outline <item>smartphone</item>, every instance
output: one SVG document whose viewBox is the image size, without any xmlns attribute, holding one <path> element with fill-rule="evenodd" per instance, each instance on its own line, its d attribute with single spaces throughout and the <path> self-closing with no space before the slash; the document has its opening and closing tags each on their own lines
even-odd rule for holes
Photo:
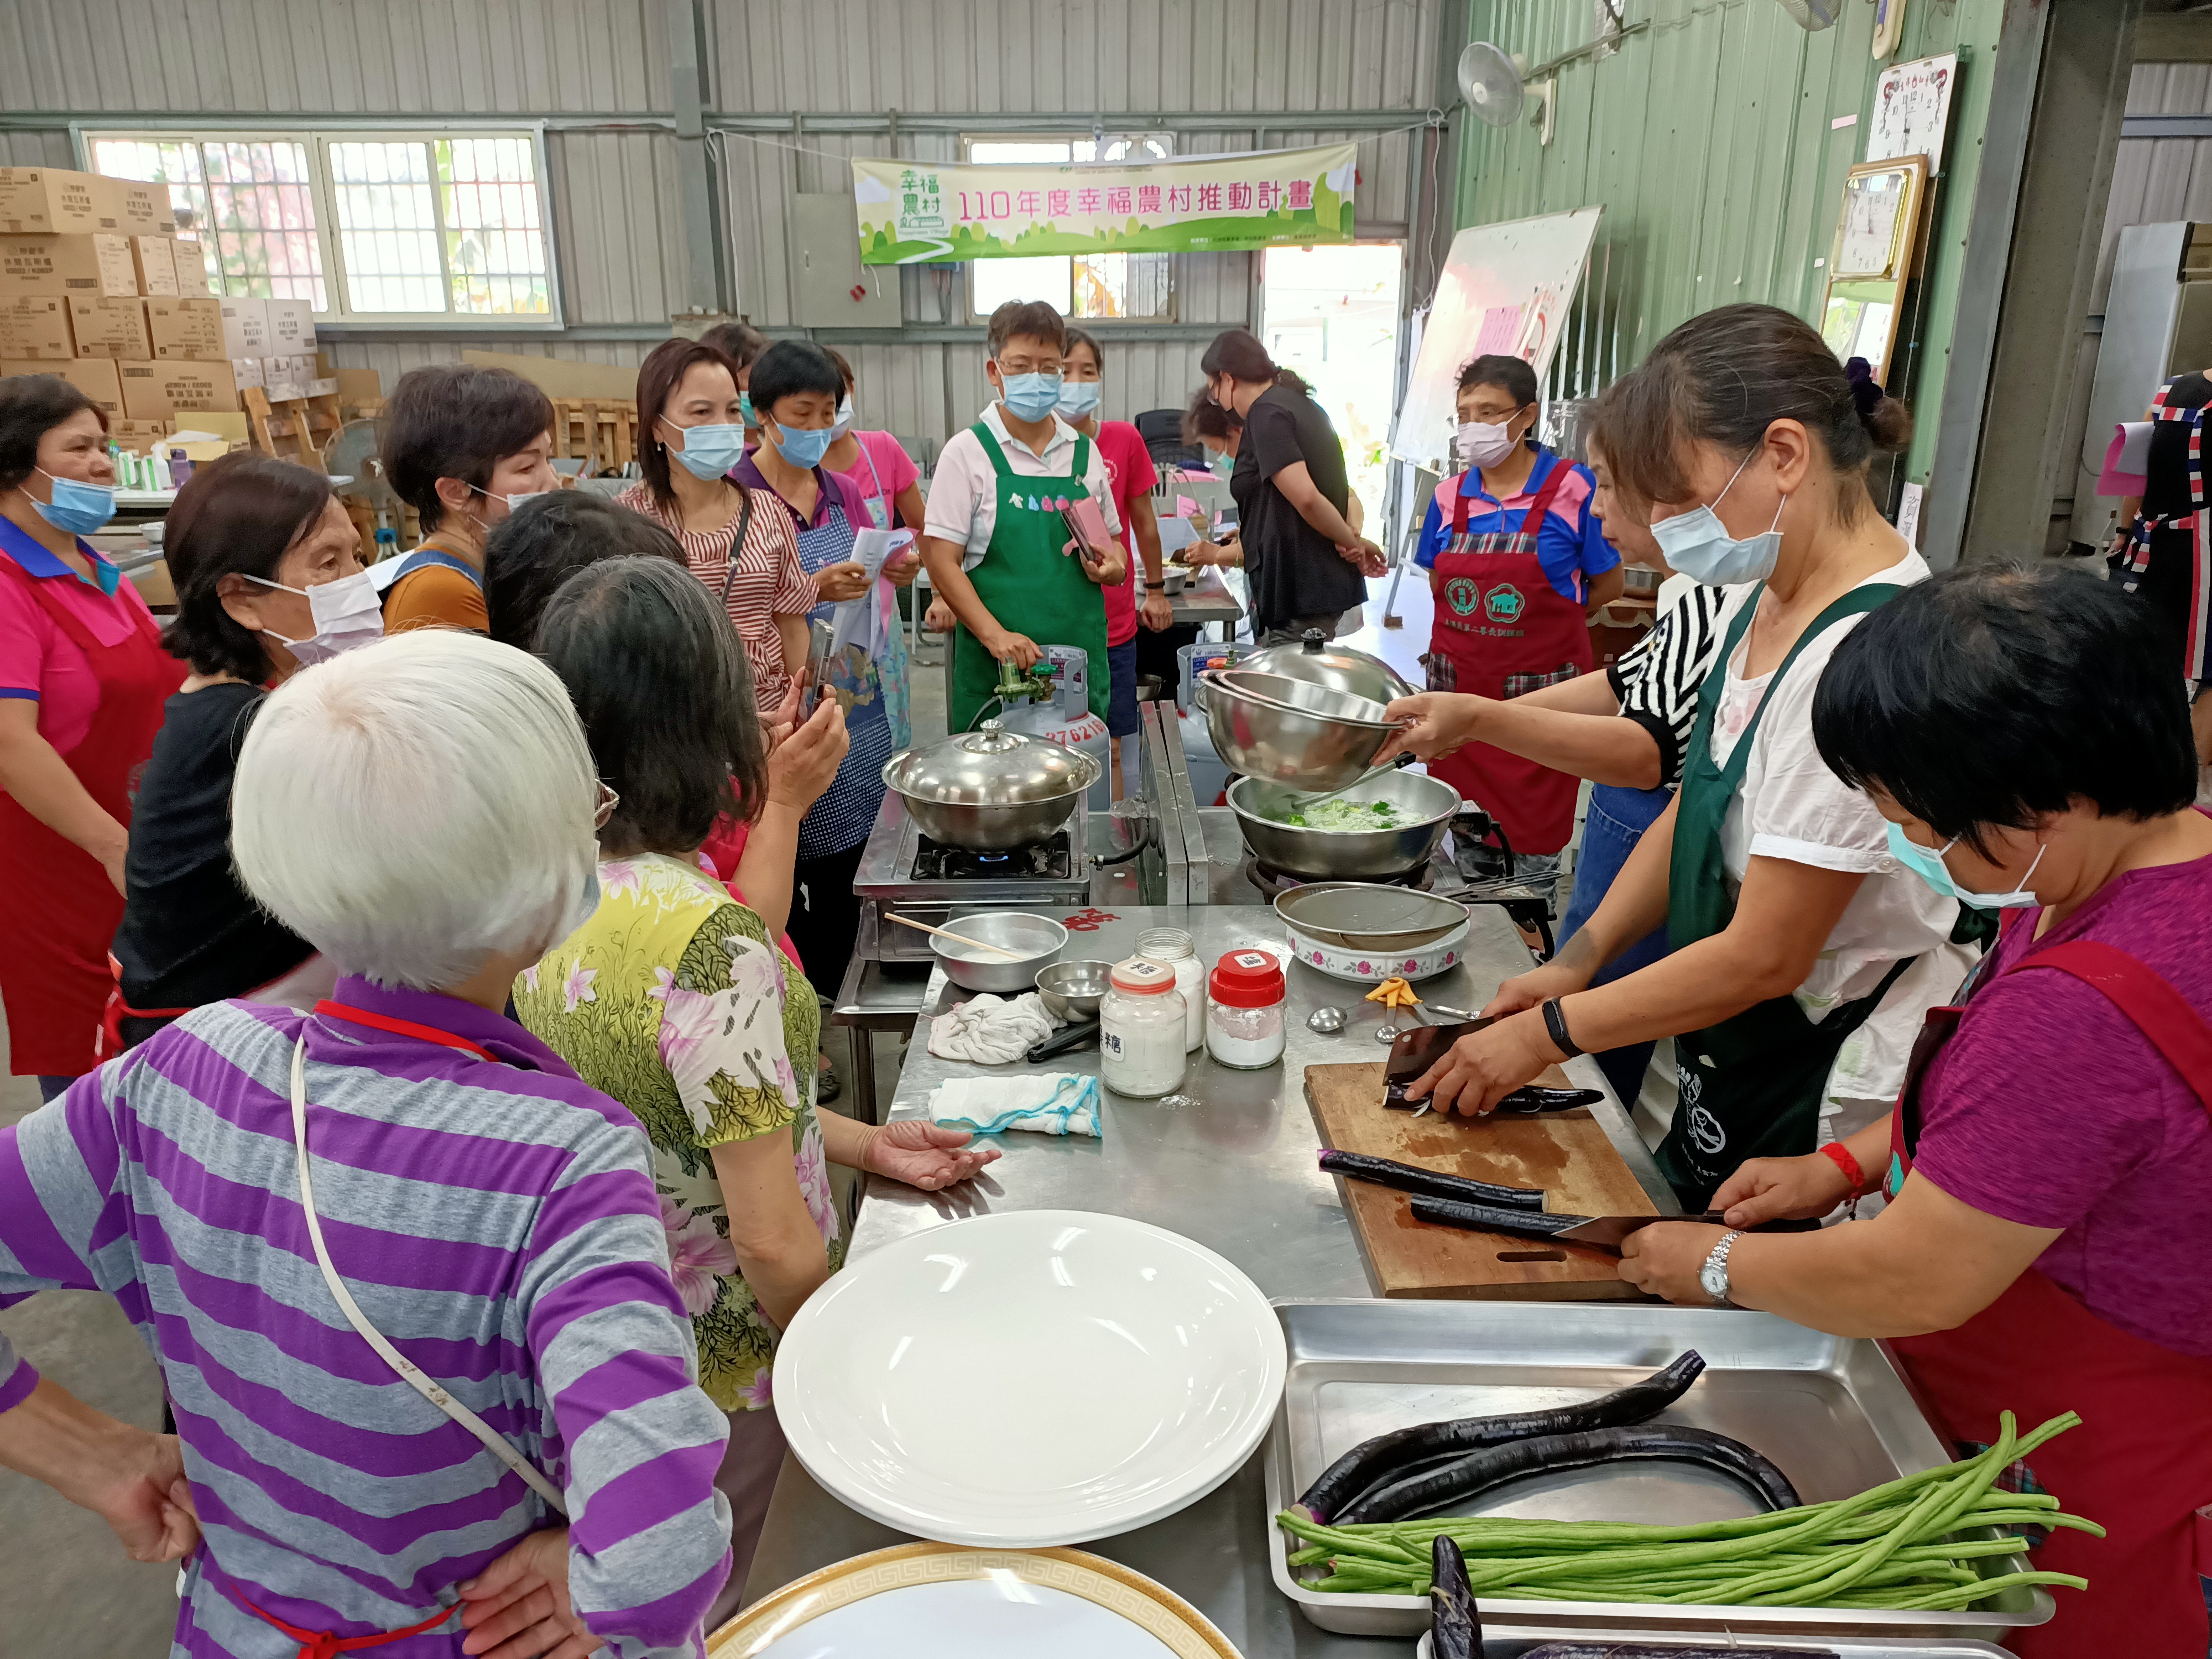
<svg viewBox="0 0 2212 1659">
<path fill-rule="evenodd" d="M 827 664 L 831 653 L 834 629 L 829 623 L 815 619 L 809 623 L 809 650 L 803 673 L 802 684 L 813 695 L 802 694 L 802 706 L 810 708 L 817 703 L 827 691 L 825 682 Z"/>
</svg>

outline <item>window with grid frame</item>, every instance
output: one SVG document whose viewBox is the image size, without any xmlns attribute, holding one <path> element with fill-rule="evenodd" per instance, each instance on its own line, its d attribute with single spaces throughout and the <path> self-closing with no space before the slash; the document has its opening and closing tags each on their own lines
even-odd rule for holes
<svg viewBox="0 0 2212 1659">
<path fill-rule="evenodd" d="M 325 321 L 418 323 L 447 317 L 475 327 L 546 326 L 561 319 L 547 208 L 542 141 L 533 131 L 470 131 L 445 135 L 368 130 L 338 132 L 180 134 L 88 131 L 83 141 L 94 172 L 167 185 L 184 234 L 198 237 L 215 295 L 307 300 Z"/>
<path fill-rule="evenodd" d="M 985 323 L 998 306 L 1009 301 L 1043 300 L 1072 319 L 1170 320 L 1174 318 L 1173 254 L 1099 252 L 1070 256 L 1047 256 L 972 261 L 968 264 L 970 320 Z M 1173 153 L 1170 135 L 1158 133 L 1106 137 L 1050 136 L 967 139 L 965 160 L 977 163 L 1060 163 L 1097 161 L 1165 160 Z"/>
</svg>

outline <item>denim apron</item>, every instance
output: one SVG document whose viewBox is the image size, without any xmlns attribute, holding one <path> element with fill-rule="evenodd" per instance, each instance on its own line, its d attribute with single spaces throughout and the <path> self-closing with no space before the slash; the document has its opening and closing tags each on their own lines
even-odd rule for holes
<svg viewBox="0 0 2212 1659">
<path fill-rule="evenodd" d="M 849 646 L 827 660 L 823 681 L 843 707 L 851 745 L 831 784 L 805 816 L 799 827 L 798 857 L 809 860 L 842 852 L 865 840 L 872 831 L 885 793 L 881 771 L 896 749 L 884 688 L 887 665 L 868 659 L 859 647 Z M 826 522 L 797 535 L 801 564 L 810 575 L 830 565 L 854 559 L 855 531 L 823 474 L 815 475 L 829 509 Z M 809 620 L 830 623 L 836 605 L 826 602 L 813 608 Z"/>
</svg>

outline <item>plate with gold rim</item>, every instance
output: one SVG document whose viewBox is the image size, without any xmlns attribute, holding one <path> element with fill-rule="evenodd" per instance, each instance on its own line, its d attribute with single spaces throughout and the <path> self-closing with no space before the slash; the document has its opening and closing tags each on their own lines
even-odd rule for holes
<svg viewBox="0 0 2212 1659">
<path fill-rule="evenodd" d="M 1237 1650 L 1194 1607 L 1143 1574 L 1102 1557 L 1074 1549 L 991 1550 L 919 1541 L 857 1556 L 793 1582 L 744 1610 L 708 1638 L 708 1659 L 871 1659 L 892 1652 L 905 1659 L 1030 1659 L 1048 1652 L 1056 1659 L 1242 1659 Z"/>
</svg>

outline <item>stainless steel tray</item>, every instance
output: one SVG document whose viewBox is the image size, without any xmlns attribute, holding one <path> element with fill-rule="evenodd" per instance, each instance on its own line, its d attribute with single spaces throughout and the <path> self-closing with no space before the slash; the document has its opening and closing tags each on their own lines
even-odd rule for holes
<svg viewBox="0 0 2212 1659">
<path fill-rule="evenodd" d="M 2005 1650 L 1984 1641 L 1931 1638 L 1864 1638 L 1808 1634 L 1755 1638 L 1760 1646 L 1778 1646 L 1786 1652 L 1804 1654 L 1806 1659 L 2013 1659 Z M 1600 1638 L 1610 1644 L 1711 1643 L 1711 1633 L 1686 1632 L 1683 1630 L 1614 1629 L 1563 1635 L 1561 1632 L 1494 1626 L 1485 1620 L 1483 1659 L 1513 1659 L 1546 1643 Z M 1425 1635 L 1417 1650 L 1417 1659 L 1431 1659 L 1431 1648 Z"/>
<path fill-rule="evenodd" d="M 1734 1435 L 1775 1461 L 1808 1503 L 1834 1500 L 1950 1457 L 1887 1354 L 1875 1341 L 1830 1337 L 1771 1316 L 1736 1310 L 1584 1304 L 1278 1299 L 1290 1354 L 1285 1393 L 1262 1453 L 1274 1583 L 1314 1625 L 1338 1633 L 1415 1638 L 1428 1627 L 1428 1606 L 1420 1597 L 1315 1594 L 1298 1583 L 1285 1559 L 1299 1545 L 1272 1521 L 1327 1465 L 1360 1441 L 1391 1429 L 1446 1418 L 1548 1407 L 1633 1382 L 1695 1346 L 1709 1363 L 1705 1374 L 1665 1419 Z M 1553 1634 L 1622 1629 L 1818 1637 L 1938 1635 L 1996 1641 L 2006 1631 L 2048 1620 L 2054 1603 L 2039 1586 L 2000 1592 L 1989 1611 L 1929 1613 L 1746 1606 L 1485 1600 L 1484 1614 Z M 1584 1471 L 1524 1481 L 1469 1506 L 1468 1513 L 1680 1524 L 1753 1512 L 1735 1486 L 1691 1467 L 1648 1464 L 1617 1472 Z M 1977 1563 L 1984 1577 L 2027 1570 L 2024 1555 Z"/>
</svg>

